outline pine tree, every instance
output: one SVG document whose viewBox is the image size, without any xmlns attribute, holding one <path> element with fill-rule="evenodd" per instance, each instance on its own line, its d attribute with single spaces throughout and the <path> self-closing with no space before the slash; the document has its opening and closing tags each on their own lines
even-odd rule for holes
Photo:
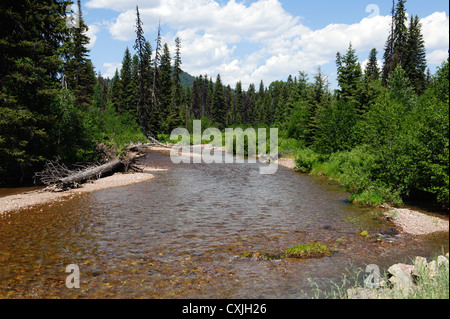
<svg viewBox="0 0 450 319">
<path fill-rule="evenodd" d="M 155 57 L 153 63 L 153 80 L 151 94 L 152 92 L 152 104 L 153 108 L 156 112 L 160 112 L 159 95 L 159 91 L 158 91 L 160 86 L 158 82 L 159 80 L 159 67 L 161 60 L 161 26 L 159 22 L 156 43 Z"/>
<path fill-rule="evenodd" d="M 417 14 L 415 17 L 411 17 L 408 31 L 408 35 L 403 67 L 416 93 L 420 95 L 425 91 L 427 85 L 426 68 L 427 70 L 426 55 L 426 51 L 423 36 L 421 30 L 421 25 Z"/>
<path fill-rule="evenodd" d="M 121 95 L 122 97 L 121 89 L 122 87 L 119 73 L 118 69 L 116 69 L 115 74 L 112 80 L 110 85 L 108 94 L 112 104 L 112 105 L 117 113 L 120 107 L 121 101 Z"/>
<path fill-rule="evenodd" d="M 163 47 L 163 52 L 161 58 L 158 75 L 159 74 L 157 90 L 158 91 L 159 105 L 160 122 L 163 126 L 162 128 L 162 132 L 167 133 L 170 128 L 170 124 L 168 122 L 169 117 L 172 112 L 171 108 L 172 102 L 172 85 L 171 70 L 172 72 L 171 63 L 171 58 L 169 48 L 166 42 Z"/>
<path fill-rule="evenodd" d="M 135 79 L 133 76 L 133 68 L 131 55 L 128 46 L 125 51 L 122 63 L 122 67 L 120 73 L 120 84 L 121 82 L 120 98 L 118 108 L 115 110 L 121 113 L 129 113 L 137 118 L 137 108 L 136 93 L 137 91 Z"/>
<path fill-rule="evenodd" d="M 59 107 L 57 103 L 58 96 L 61 92 L 60 76 L 62 68 L 62 62 L 59 55 L 63 44 L 68 36 L 68 30 L 65 26 L 64 11 L 69 2 L 45 0 L 41 1 L 2 0 L 0 4 L 0 184 L 14 184 L 29 180 L 34 170 L 40 167 L 46 158 L 51 158 L 56 154 L 52 133 L 58 119 L 53 113 L 53 107 Z"/>
<path fill-rule="evenodd" d="M 245 92 L 244 103 L 245 104 L 244 108 L 246 112 L 245 119 L 245 124 L 253 124 L 255 116 L 255 99 L 256 95 L 255 84 L 251 83 L 246 93 Z"/>
<path fill-rule="evenodd" d="M 233 97 L 233 93 L 230 85 L 227 85 L 226 89 L 225 90 L 225 107 L 226 111 L 225 120 L 225 126 L 228 126 L 230 123 L 231 125 L 230 112 L 231 108 L 232 110 Z"/>
<path fill-rule="evenodd" d="M 377 52 L 376 48 L 373 48 L 370 53 L 369 56 L 368 62 L 365 69 L 365 81 L 375 81 L 379 79 L 380 77 L 380 70 L 378 66 L 377 56 Z"/>
<path fill-rule="evenodd" d="M 318 116 L 319 110 L 323 109 L 323 105 L 324 105 L 330 102 L 327 98 L 328 92 L 328 84 L 326 76 L 322 72 L 321 68 L 319 66 L 314 77 L 314 83 L 311 84 L 312 96 L 304 103 L 303 107 L 304 127 L 302 128 L 303 132 L 303 139 L 307 146 L 309 146 L 313 144 L 317 129 L 318 125 Z"/>
<path fill-rule="evenodd" d="M 360 63 L 358 62 L 358 58 L 355 51 L 350 43 L 347 53 L 342 57 L 338 52 L 336 61 L 337 67 L 337 78 L 340 88 L 339 92 L 339 96 L 347 102 L 352 101 L 358 108 L 361 107 L 360 103 L 360 99 L 362 80 L 362 72 Z"/>
<path fill-rule="evenodd" d="M 107 95 L 108 87 L 106 82 L 103 78 L 100 72 L 99 73 L 96 80 L 96 84 L 94 87 L 93 102 L 93 106 L 100 109 L 104 110 L 106 108 L 108 95 L 107 97 Z"/>
<path fill-rule="evenodd" d="M 221 80 L 220 73 L 217 76 L 213 94 L 212 98 L 211 111 L 211 119 L 216 123 L 218 128 L 221 129 L 225 128 L 227 110 L 226 109 L 224 90 Z"/>
<path fill-rule="evenodd" d="M 142 131 L 145 136 L 150 136 L 156 134 L 156 113 L 154 105 L 152 105 L 152 97 L 149 90 L 151 81 L 151 47 L 145 38 L 138 6 L 136 6 L 136 39 L 134 49 L 136 50 L 139 61 L 137 70 L 138 76 L 136 80 L 137 84 L 137 105 L 138 121 Z"/>
<path fill-rule="evenodd" d="M 235 91 L 235 99 L 233 104 L 233 108 L 232 115 L 233 113 L 232 120 L 233 124 L 241 124 L 242 122 L 242 114 L 243 96 L 242 85 L 241 81 L 236 82 Z"/>
<path fill-rule="evenodd" d="M 208 82 L 207 80 L 208 78 L 206 74 L 204 79 L 202 75 L 200 75 L 199 80 L 198 91 L 199 89 L 199 93 L 200 109 L 199 107 L 200 112 L 199 119 L 200 117 L 202 118 L 206 116 L 207 103 L 208 97 Z"/>
<path fill-rule="evenodd" d="M 394 0 L 393 1 L 391 29 L 385 48 L 383 70 L 382 75 L 382 84 L 386 86 L 390 75 L 398 65 L 404 66 L 405 53 L 407 46 L 408 31 L 406 25 L 406 21 L 407 21 L 405 4 L 407 0 L 399 0 L 396 6 Z"/>
<path fill-rule="evenodd" d="M 173 83 L 172 96 L 173 104 L 172 109 L 179 114 L 183 113 L 182 112 L 182 106 L 184 102 L 184 90 L 181 81 L 180 77 L 182 73 L 181 66 L 182 63 L 181 58 L 181 40 L 178 36 L 175 40 L 176 49 L 175 53 L 173 69 L 173 75 L 172 79 Z"/>
<path fill-rule="evenodd" d="M 396 7 L 396 11 L 394 17 L 394 35 L 393 58 L 392 56 L 393 64 L 393 69 L 395 69 L 398 65 L 403 66 L 407 45 L 408 32 L 406 24 L 407 20 L 405 2 L 406 4 L 406 0 L 399 0 Z"/>
<path fill-rule="evenodd" d="M 205 84 L 207 85 L 206 96 L 205 110 L 207 119 L 210 120 L 211 120 L 211 112 L 212 104 L 214 89 L 214 84 L 212 78 L 213 77 L 210 77 L 206 76 Z"/>
<path fill-rule="evenodd" d="M 196 78 L 194 82 L 192 87 L 191 98 L 190 103 L 191 101 L 191 109 L 192 115 L 194 119 L 199 119 L 202 117 L 201 110 L 201 105 L 202 105 L 199 86 L 201 86 L 203 81 L 200 77 Z"/>
<path fill-rule="evenodd" d="M 77 105 L 84 110 L 91 105 L 94 91 L 94 87 L 96 82 L 94 69 L 92 63 L 88 57 L 89 53 L 87 46 L 90 40 L 88 36 L 85 33 L 89 30 L 83 19 L 80 0 L 77 0 L 77 16 L 78 25 L 70 29 L 70 41 L 66 41 L 65 60 L 64 73 L 67 79 L 68 84 L 68 88 L 72 90 L 75 95 Z"/>
</svg>

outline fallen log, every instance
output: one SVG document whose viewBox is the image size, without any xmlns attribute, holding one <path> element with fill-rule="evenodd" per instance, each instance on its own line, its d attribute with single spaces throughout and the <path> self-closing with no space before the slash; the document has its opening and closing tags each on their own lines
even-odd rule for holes
<svg viewBox="0 0 450 319">
<path fill-rule="evenodd" d="M 127 152 L 121 159 L 115 158 L 101 165 L 89 164 L 91 165 L 75 165 L 70 169 L 66 167 L 59 157 L 52 161 L 51 160 L 46 163 L 43 171 L 34 173 L 34 180 L 35 184 L 43 184 L 47 186 L 46 190 L 53 191 L 62 191 L 68 188 L 79 187 L 79 185 L 87 181 L 99 178 L 106 174 L 119 171 L 126 172 L 132 171 L 137 172 L 142 171 L 142 167 L 136 164 L 137 159 L 146 155 L 139 149 L 138 145 L 131 144 L 127 148 Z M 104 146 L 98 148 L 101 149 L 106 150 Z M 107 153 L 111 153 L 109 149 Z"/>
<path fill-rule="evenodd" d="M 55 183 L 64 187 L 70 185 L 78 184 L 87 180 L 95 178 L 99 178 L 103 175 L 112 171 L 119 167 L 122 163 L 120 159 L 115 159 L 102 165 L 86 169 L 70 175 L 66 177 L 60 179 Z"/>
</svg>

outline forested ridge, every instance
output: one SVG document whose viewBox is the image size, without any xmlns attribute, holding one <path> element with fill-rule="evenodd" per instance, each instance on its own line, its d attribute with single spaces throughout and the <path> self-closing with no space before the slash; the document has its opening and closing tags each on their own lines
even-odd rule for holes
<svg viewBox="0 0 450 319">
<path fill-rule="evenodd" d="M 194 78 L 192 85 L 187 84 L 188 77 L 182 69 L 182 39 L 175 39 L 175 52 L 170 52 L 168 44 L 161 43 L 160 28 L 156 42 L 152 44 L 145 38 L 138 8 L 136 8 L 136 40 L 133 48 L 125 48 L 121 67 L 110 80 L 95 72 L 89 57 L 87 27 L 83 21 L 79 1 L 80 25 L 76 28 L 67 27 L 65 14 L 69 1 L 3 0 L 0 5 L 0 87 L 0 185 L 18 185 L 30 182 L 34 173 L 42 168 L 46 161 L 58 156 L 66 163 L 98 161 L 98 145 L 108 145 L 120 153 L 130 141 L 146 141 L 149 136 L 166 141 L 172 129 L 179 127 L 191 128 L 193 119 L 202 119 L 202 127 L 279 127 L 280 153 L 294 155 L 299 170 L 333 178 L 351 191 L 353 201 L 365 204 L 399 203 L 408 198 L 423 198 L 448 210 L 449 122 L 449 59 L 433 72 L 427 68 L 425 45 L 418 16 L 406 17 L 406 0 L 395 1 L 392 14 L 392 24 L 383 53 L 371 50 L 367 66 L 363 69 L 352 43 L 348 43 L 348 51 L 336 53 L 338 90 L 332 91 L 326 76 L 318 66 L 313 79 L 308 79 L 306 72 L 300 71 L 284 80 L 253 84 L 244 88 L 240 81 L 233 87 L 222 84 L 220 73 L 213 78 L 205 74 Z M 381 56 L 383 65 L 380 69 L 377 61 Z"/>
</svg>

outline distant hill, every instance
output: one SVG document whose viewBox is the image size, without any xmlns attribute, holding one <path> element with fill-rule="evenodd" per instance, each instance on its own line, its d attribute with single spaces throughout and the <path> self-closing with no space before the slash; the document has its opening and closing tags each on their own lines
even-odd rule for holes
<svg viewBox="0 0 450 319">
<path fill-rule="evenodd" d="M 182 84 L 185 89 L 188 87 L 193 85 L 195 78 L 195 77 L 184 71 L 183 70 L 180 76 L 180 79 Z"/>
<path fill-rule="evenodd" d="M 195 77 L 184 71 L 181 72 L 180 78 L 183 88 L 185 89 L 188 87 L 193 85 L 195 78 Z M 108 77 L 104 79 L 109 87 L 112 80 Z"/>
</svg>

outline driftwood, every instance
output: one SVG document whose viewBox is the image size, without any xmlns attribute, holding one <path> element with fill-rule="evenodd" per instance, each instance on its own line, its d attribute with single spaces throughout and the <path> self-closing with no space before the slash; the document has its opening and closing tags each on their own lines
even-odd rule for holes
<svg viewBox="0 0 450 319">
<path fill-rule="evenodd" d="M 150 138 L 151 142 L 146 144 L 136 143 L 131 144 L 127 147 L 127 151 L 122 159 L 115 158 L 101 165 L 100 164 L 94 165 L 76 165 L 70 169 L 62 163 L 60 158 L 47 162 L 43 171 L 34 174 L 35 183 L 40 183 L 46 185 L 48 190 L 55 191 L 60 191 L 68 188 L 77 187 L 82 183 L 90 180 L 97 179 L 106 174 L 118 171 L 143 171 L 136 163 L 137 159 L 145 155 L 145 147 L 157 145 L 166 147 L 170 147 L 170 145 L 162 143 L 153 138 Z M 105 153 L 107 159 L 114 153 L 105 146 L 99 145 L 98 149 L 100 153 Z"/>
<path fill-rule="evenodd" d="M 51 186 L 55 189 L 63 189 L 69 187 L 75 187 L 82 183 L 92 179 L 97 179 L 106 174 L 118 169 L 122 164 L 121 160 L 115 159 L 102 165 L 91 165 L 87 166 L 77 165 L 77 168 L 73 169 L 68 169 L 64 164 L 60 163 L 60 159 L 58 158 L 54 161 L 48 161 L 45 166 L 44 170 L 35 174 L 35 183 L 38 179 L 43 185 Z"/>
<path fill-rule="evenodd" d="M 57 184 L 59 184 L 64 187 L 70 185 L 78 184 L 87 180 L 95 178 L 99 178 L 106 173 L 108 173 L 114 170 L 121 165 L 121 161 L 119 159 L 115 159 L 103 165 L 88 168 L 78 172 L 69 176 L 60 179 Z"/>
</svg>

